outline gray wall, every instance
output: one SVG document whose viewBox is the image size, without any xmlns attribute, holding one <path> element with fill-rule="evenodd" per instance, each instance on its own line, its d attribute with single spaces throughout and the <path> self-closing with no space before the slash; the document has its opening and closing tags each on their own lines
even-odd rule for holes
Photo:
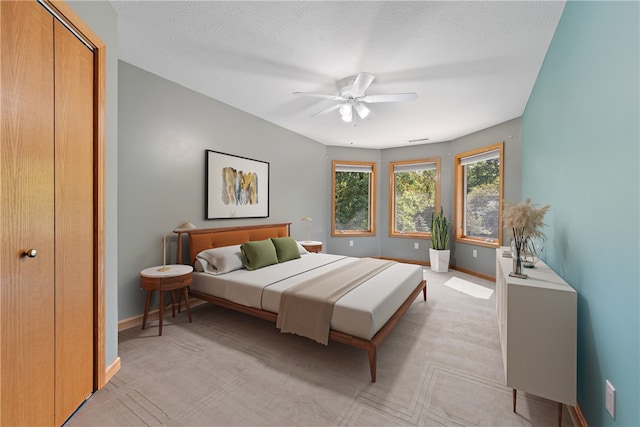
<svg viewBox="0 0 640 427">
<path fill-rule="evenodd" d="M 381 197 L 380 169 L 381 171 L 380 150 L 337 147 L 327 147 L 327 159 L 326 166 L 327 176 L 326 180 L 327 194 L 324 207 L 327 217 L 327 227 L 325 231 L 326 239 L 325 252 L 351 256 L 380 256 L 380 223 L 382 211 L 385 204 Z M 376 201 L 376 232 L 375 236 L 346 236 L 332 237 L 331 234 L 332 203 L 331 199 L 332 189 L 332 164 L 333 160 L 351 161 L 374 162 L 377 164 Z M 353 241 L 353 246 L 349 246 L 350 241 Z"/>
<path fill-rule="evenodd" d="M 521 120 L 517 118 L 475 133 L 447 142 L 381 150 L 369 150 L 335 147 L 328 147 L 327 169 L 328 173 L 327 182 L 329 194 L 326 210 L 328 216 L 327 247 L 329 252 L 355 256 L 380 256 L 427 262 L 429 258 L 428 250 L 431 245 L 430 240 L 413 238 L 389 237 L 389 162 L 394 161 L 436 157 L 441 158 L 441 204 L 448 219 L 453 221 L 454 188 L 453 190 L 454 159 L 456 154 L 504 141 L 504 198 L 513 202 L 520 201 L 521 174 L 520 161 L 520 136 Z M 330 237 L 331 206 L 330 202 L 331 180 L 331 160 L 345 160 L 376 161 L 378 165 L 377 188 L 377 230 L 375 237 Z M 451 254 L 451 263 L 457 267 L 490 276 L 495 276 L 495 249 L 454 242 L 453 237 L 450 244 Z M 472 257 L 473 249 L 477 250 L 477 258 Z M 354 247 L 349 247 L 349 240 L 354 240 Z M 419 249 L 414 249 L 414 243 L 419 243 Z"/>
<path fill-rule="evenodd" d="M 453 180 L 453 159 L 456 154 L 504 141 L 504 167 L 503 198 L 514 203 L 521 201 L 521 120 L 518 118 L 455 140 L 451 146 L 451 157 L 450 166 L 451 180 Z M 495 276 L 495 249 L 461 243 L 453 242 L 451 258 L 451 262 L 455 265 L 465 269 L 491 276 Z M 477 250 L 477 258 L 473 258 L 473 249 Z M 502 243 L 508 246 L 508 241 Z M 506 239 L 506 234 L 502 237 Z M 452 203 L 451 212 L 453 207 Z"/>
<path fill-rule="evenodd" d="M 106 223 L 105 227 L 106 247 L 105 275 L 106 287 L 106 310 L 105 314 L 106 344 L 106 363 L 108 367 L 118 357 L 118 327 L 117 323 L 119 318 L 117 301 L 118 285 L 117 219 L 118 199 L 117 189 L 118 181 L 118 88 L 118 53 L 117 14 L 109 2 L 101 1 L 89 1 L 85 2 L 71 2 L 67 3 L 78 15 L 100 38 L 106 46 L 106 176 Z"/>
<path fill-rule="evenodd" d="M 301 240 L 306 239 L 307 229 L 302 217 L 313 217 L 311 239 L 325 241 L 324 231 L 329 226 L 326 217 L 326 189 L 327 175 L 325 146 L 121 61 L 119 65 L 119 96 L 118 229 L 119 271 L 118 308 L 120 321 L 141 314 L 144 307 L 144 294 L 140 289 L 139 274 L 142 269 L 162 264 L 162 235 L 168 233 L 168 262 L 176 262 L 177 240 L 171 232 L 180 221 L 187 220 L 201 228 L 284 222 L 292 222 L 292 235 Z M 205 220 L 205 149 L 270 162 L 270 217 L 259 219 Z"/>
<path fill-rule="evenodd" d="M 202 228 L 281 222 L 292 222 L 292 235 L 301 240 L 306 238 L 306 224 L 300 219 L 307 215 L 313 217 L 311 239 L 323 241 L 325 252 L 355 256 L 383 256 L 428 262 L 429 240 L 388 237 L 388 165 L 389 161 L 441 156 L 441 199 L 445 212 L 450 218 L 453 207 L 453 159 L 456 153 L 505 141 L 505 196 L 510 200 L 520 200 L 520 120 L 516 119 L 450 142 L 383 150 L 360 149 L 344 147 L 328 147 L 279 127 L 121 61 L 119 65 L 118 235 L 119 277 L 118 302 L 119 319 L 123 320 L 142 314 L 145 294 L 140 290 L 139 274 L 142 269 L 162 263 L 162 234 L 168 232 L 167 262 L 177 262 L 177 239 L 171 232 L 180 221 L 187 220 Z M 270 162 L 270 217 L 261 219 L 204 220 L 204 174 L 206 149 Z M 331 160 L 375 161 L 377 165 L 376 235 L 371 237 L 331 237 Z M 465 269 L 493 276 L 495 265 L 493 249 L 451 243 L 452 263 Z M 478 249 L 478 258 L 471 258 L 471 248 Z M 418 251 L 413 248 L 415 240 L 421 245 Z"/>
<path fill-rule="evenodd" d="M 425 158 L 433 158 L 440 157 L 441 176 L 440 197 L 445 216 L 450 220 L 452 219 L 453 203 L 453 176 L 452 172 L 453 162 L 453 157 L 451 153 L 451 142 L 444 142 L 440 143 L 426 144 L 414 146 L 382 150 L 383 169 L 381 169 L 382 195 L 385 202 L 385 208 L 379 227 L 382 251 L 381 255 L 387 257 L 406 259 L 424 262 L 429 260 L 428 250 L 431 246 L 431 241 L 427 239 L 400 237 L 389 237 L 389 221 L 388 204 L 390 200 L 389 185 L 389 162 Z M 418 243 L 419 249 L 414 248 L 414 243 Z"/>
</svg>

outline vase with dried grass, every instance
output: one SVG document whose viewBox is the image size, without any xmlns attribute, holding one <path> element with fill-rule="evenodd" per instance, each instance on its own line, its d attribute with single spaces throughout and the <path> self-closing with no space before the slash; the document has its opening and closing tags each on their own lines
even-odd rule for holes
<svg viewBox="0 0 640 427">
<path fill-rule="evenodd" d="M 528 239 L 539 238 L 545 238 L 542 229 L 545 225 L 543 221 L 544 216 L 551 206 L 547 205 L 540 207 L 531 203 L 531 199 L 527 198 L 524 203 L 520 202 L 514 205 L 507 201 L 504 201 L 504 224 L 508 231 L 508 235 L 511 239 L 513 266 L 513 271 L 510 276 L 522 278 L 528 277 L 522 270 L 522 261 Z"/>
</svg>

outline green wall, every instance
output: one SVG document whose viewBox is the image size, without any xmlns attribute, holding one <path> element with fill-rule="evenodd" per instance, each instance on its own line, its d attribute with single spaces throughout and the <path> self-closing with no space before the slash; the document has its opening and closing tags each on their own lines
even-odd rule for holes
<svg viewBox="0 0 640 427">
<path fill-rule="evenodd" d="M 640 142 L 639 71 L 640 8 L 638 2 L 585 2 L 569 1 L 566 6 L 522 119 L 522 197 L 531 197 L 534 203 L 551 205 L 551 210 L 545 219 L 547 239 L 545 261 L 578 291 L 578 403 L 590 426 L 640 426 L 639 280 L 639 146 Z M 616 418 L 612 420 L 605 408 L 605 378 L 617 388 Z"/>
</svg>

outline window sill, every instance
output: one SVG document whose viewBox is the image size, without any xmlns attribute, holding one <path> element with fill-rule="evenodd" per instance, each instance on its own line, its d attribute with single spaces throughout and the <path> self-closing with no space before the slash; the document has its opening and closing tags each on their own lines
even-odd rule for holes
<svg viewBox="0 0 640 427">
<path fill-rule="evenodd" d="M 462 243 L 472 245 L 492 248 L 496 248 L 500 247 L 499 240 L 495 239 L 483 239 L 463 237 L 456 237 L 455 240 L 456 243 Z"/>
<path fill-rule="evenodd" d="M 367 237 L 376 236 L 375 232 L 369 231 L 354 231 L 350 230 L 352 231 L 332 231 L 332 237 Z"/>
<path fill-rule="evenodd" d="M 391 232 L 393 233 L 389 233 L 389 237 L 398 238 L 427 239 L 431 239 L 431 233 L 407 233 Z"/>
</svg>

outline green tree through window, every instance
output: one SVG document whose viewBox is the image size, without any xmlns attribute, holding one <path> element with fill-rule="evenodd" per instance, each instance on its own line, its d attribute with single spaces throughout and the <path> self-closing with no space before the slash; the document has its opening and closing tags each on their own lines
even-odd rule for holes
<svg viewBox="0 0 640 427">
<path fill-rule="evenodd" d="M 351 235 L 375 235 L 375 178 L 376 164 L 372 162 L 361 162 L 333 161 L 333 202 L 332 235 L 338 236 Z"/>
<path fill-rule="evenodd" d="M 335 176 L 336 184 L 336 208 L 335 212 L 336 222 L 336 230 L 369 230 L 369 189 L 370 173 L 362 172 L 341 172 L 337 171 Z"/>
<path fill-rule="evenodd" d="M 390 236 L 424 237 L 430 234 L 431 217 L 435 211 L 439 209 L 439 192 L 438 188 L 439 176 L 439 158 L 396 162 L 390 162 L 390 197 L 392 201 L 390 208 Z"/>
<path fill-rule="evenodd" d="M 499 226 L 498 222 L 500 202 L 500 163 L 498 158 L 472 163 L 466 166 L 467 185 L 466 204 L 466 235 L 482 238 L 494 239 L 498 239 Z"/>
<path fill-rule="evenodd" d="M 504 142 L 456 155 L 455 160 L 455 240 L 478 245 L 492 247 L 498 246 L 502 238 L 501 220 L 503 175 L 503 150 Z"/>
</svg>

